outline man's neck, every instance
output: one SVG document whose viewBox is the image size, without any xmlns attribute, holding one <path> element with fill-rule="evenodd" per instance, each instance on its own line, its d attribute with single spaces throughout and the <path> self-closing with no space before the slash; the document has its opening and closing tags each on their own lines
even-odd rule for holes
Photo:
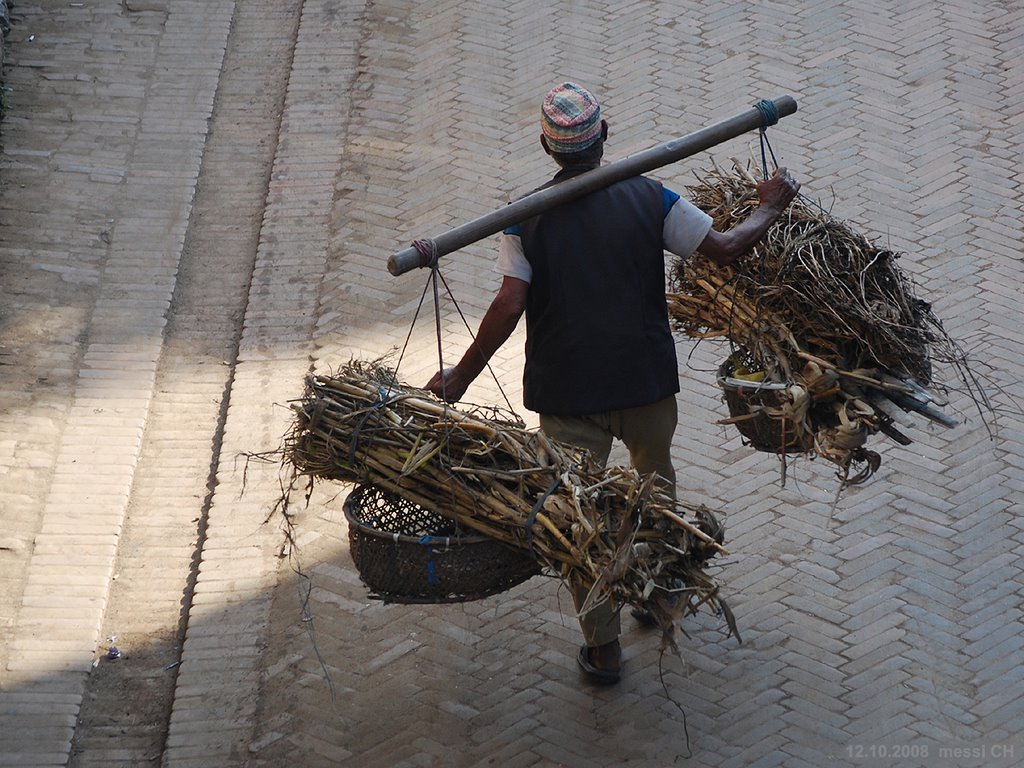
<svg viewBox="0 0 1024 768">
<path fill-rule="evenodd" d="M 576 175 L 598 168 L 600 165 L 600 161 L 594 163 L 576 164 L 561 166 L 555 178 L 557 178 L 565 176 Z"/>
</svg>

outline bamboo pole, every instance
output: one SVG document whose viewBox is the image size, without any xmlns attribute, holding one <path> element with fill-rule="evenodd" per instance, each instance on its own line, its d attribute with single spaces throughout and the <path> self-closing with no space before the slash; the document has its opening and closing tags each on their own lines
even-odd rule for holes
<svg viewBox="0 0 1024 768">
<path fill-rule="evenodd" d="M 759 108 L 753 108 L 732 117 L 610 164 L 605 165 L 561 183 L 535 192 L 497 210 L 429 239 L 435 256 L 443 256 L 550 209 L 623 180 L 634 177 L 699 153 L 749 131 L 764 127 L 764 116 Z M 430 265 L 432 254 L 423 254 L 413 246 L 391 255 L 388 261 L 388 271 L 395 276 Z M 780 118 L 796 113 L 797 103 L 791 96 L 785 95 L 771 101 Z"/>
</svg>

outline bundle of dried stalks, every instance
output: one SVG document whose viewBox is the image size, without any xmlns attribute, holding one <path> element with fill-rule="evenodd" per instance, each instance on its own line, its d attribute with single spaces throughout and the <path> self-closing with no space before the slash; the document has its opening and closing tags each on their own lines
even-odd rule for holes
<svg viewBox="0 0 1024 768">
<path fill-rule="evenodd" d="M 589 606 L 611 598 L 621 605 L 628 603 L 650 610 L 669 635 L 677 620 L 704 605 L 732 620 L 704 566 L 715 554 L 724 553 L 721 525 L 710 509 L 672 500 L 651 477 L 620 467 L 600 469 L 585 454 L 499 415 L 455 410 L 422 390 L 398 384 L 390 371 L 375 363 L 352 362 L 334 375 L 308 375 L 305 396 L 291 405 L 296 418 L 283 450 L 294 480 L 332 480 L 374 484 L 486 536 L 533 552 L 543 566 L 566 580 L 590 586 Z"/>
<path fill-rule="evenodd" d="M 749 426 L 754 418 L 774 427 L 774 438 L 756 445 L 765 450 L 821 456 L 837 465 L 844 484 L 864 481 L 879 467 L 880 456 L 864 447 L 868 437 L 880 431 L 904 445 L 912 441 L 894 427 L 894 418 L 906 422 L 901 411 L 914 411 L 948 427 L 956 423 L 934 407 L 935 398 L 923 388 L 932 383 L 932 362 L 952 363 L 971 392 L 977 390 L 963 351 L 946 333 L 928 303 L 915 297 L 911 282 L 898 267 L 899 254 L 877 246 L 819 208 L 798 197 L 752 252 L 730 267 L 719 267 L 699 255 L 673 263 L 669 308 L 675 329 L 693 338 L 727 337 L 734 350 L 720 374 L 732 415 L 726 422 Z M 746 218 L 757 205 L 756 180 L 735 161 L 733 174 L 715 167 L 700 184 L 690 189 L 693 202 L 712 216 L 717 230 L 727 230 Z"/>
</svg>

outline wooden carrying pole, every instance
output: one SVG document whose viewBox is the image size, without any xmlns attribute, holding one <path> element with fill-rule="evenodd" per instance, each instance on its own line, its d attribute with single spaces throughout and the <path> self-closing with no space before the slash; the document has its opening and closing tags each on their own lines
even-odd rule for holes
<svg viewBox="0 0 1024 768">
<path fill-rule="evenodd" d="M 500 209 L 459 226 L 431 239 L 433 257 L 443 256 L 554 207 L 625 179 L 634 177 L 693 155 L 753 130 L 766 127 L 766 111 L 756 106 L 747 111 L 682 137 L 677 138 L 621 160 L 600 167 L 551 187 L 534 192 Z M 395 276 L 430 265 L 432 255 L 410 247 L 391 255 L 388 261 L 388 271 Z M 778 118 L 794 114 L 798 106 L 792 96 L 782 96 L 770 102 Z"/>
</svg>

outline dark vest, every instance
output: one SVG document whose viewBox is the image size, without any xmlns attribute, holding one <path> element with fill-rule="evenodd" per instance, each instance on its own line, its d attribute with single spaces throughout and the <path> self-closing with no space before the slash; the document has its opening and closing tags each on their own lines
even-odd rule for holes
<svg viewBox="0 0 1024 768">
<path fill-rule="evenodd" d="M 552 415 L 582 415 L 649 405 L 680 391 L 674 340 L 669 324 L 665 294 L 662 185 L 655 181 L 637 176 L 570 202 L 520 224 L 523 251 L 533 270 L 527 301 L 527 334 L 524 376 L 524 405 L 532 411 Z M 582 171 L 561 171 L 552 184 L 578 174 Z"/>
</svg>

